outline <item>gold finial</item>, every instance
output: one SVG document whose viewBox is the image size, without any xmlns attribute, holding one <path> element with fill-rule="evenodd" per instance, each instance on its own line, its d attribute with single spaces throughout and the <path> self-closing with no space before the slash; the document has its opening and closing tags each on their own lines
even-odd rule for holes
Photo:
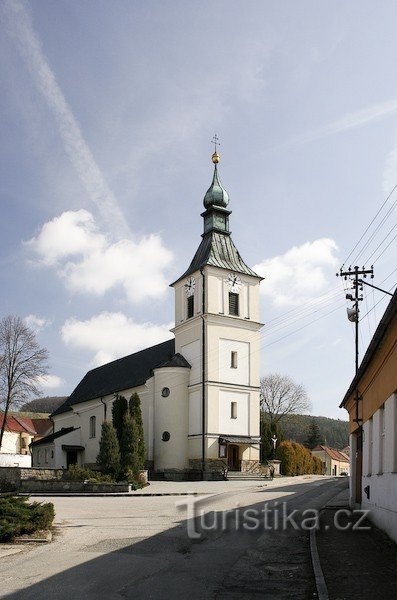
<svg viewBox="0 0 397 600">
<path fill-rule="evenodd" d="M 220 159 L 220 157 L 218 153 L 216 152 L 214 152 L 212 156 L 212 162 L 215 164 L 219 163 Z"/>
<path fill-rule="evenodd" d="M 215 134 L 212 140 L 212 144 L 213 142 L 215 146 L 215 151 L 212 156 L 212 162 L 215 164 L 219 163 L 220 159 L 220 157 L 218 153 L 217 152 L 217 146 L 220 145 L 219 140 L 219 139 L 216 133 Z"/>
</svg>

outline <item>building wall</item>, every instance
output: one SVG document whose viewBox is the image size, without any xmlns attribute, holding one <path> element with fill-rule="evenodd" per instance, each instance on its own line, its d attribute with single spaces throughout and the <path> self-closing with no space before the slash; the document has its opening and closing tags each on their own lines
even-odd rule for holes
<svg viewBox="0 0 397 600">
<path fill-rule="evenodd" d="M 5 453 L 0 453 L 0 467 L 14 467 L 18 466 L 21 467 L 32 467 L 32 458 L 30 454 Z"/>
<path fill-rule="evenodd" d="M 190 369 L 181 367 L 177 368 L 166 367 L 154 370 L 154 412 L 154 463 L 156 470 L 175 469 L 185 469 L 189 467 L 188 456 L 188 438 L 189 416 L 188 386 L 190 373 Z M 161 394 L 164 388 L 169 388 L 169 395 L 165 397 Z M 163 439 L 163 435 L 166 431 L 171 435 L 169 440 Z"/>
<path fill-rule="evenodd" d="M 363 426 L 364 435 L 363 440 L 363 452 L 362 507 L 371 510 L 371 518 L 377 525 L 383 529 L 397 542 L 397 412 L 397 393 L 393 393 Z"/>
<path fill-rule="evenodd" d="M 397 391 L 397 316 L 391 323 L 380 345 L 367 368 L 359 383 L 359 388 L 360 394 L 364 401 L 359 401 L 359 416 L 364 423 L 372 416 L 391 394 Z M 354 420 L 356 415 L 355 410 L 354 392 L 346 403 L 345 408 L 349 411 L 350 432 L 356 431 L 358 425 Z"/>
</svg>

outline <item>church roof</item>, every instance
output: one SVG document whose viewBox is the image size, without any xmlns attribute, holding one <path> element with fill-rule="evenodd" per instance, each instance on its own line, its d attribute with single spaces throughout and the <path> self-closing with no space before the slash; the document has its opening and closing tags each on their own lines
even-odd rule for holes
<svg viewBox="0 0 397 600">
<path fill-rule="evenodd" d="M 188 362 L 180 353 L 176 353 L 172 358 L 157 366 L 156 368 L 172 367 L 176 367 L 191 368 L 191 366 Z"/>
<path fill-rule="evenodd" d="M 230 236 L 216 231 L 211 231 L 204 236 L 196 252 L 190 265 L 185 273 L 175 281 L 173 285 L 185 277 L 207 265 L 213 266 L 252 276 L 259 277 L 251 268 L 246 265 L 234 244 Z"/>
<path fill-rule="evenodd" d="M 69 428 L 63 428 L 60 430 L 54 433 L 48 435 L 36 441 L 33 441 L 30 445 L 30 446 L 35 447 L 39 445 L 46 444 L 50 443 L 56 439 L 78 429 L 80 429 L 72 427 L 67 427 Z"/>
<path fill-rule="evenodd" d="M 87 373 L 68 398 L 51 416 L 57 415 L 72 410 L 71 406 L 78 403 L 104 396 L 144 384 L 152 375 L 152 370 L 159 366 L 167 366 L 163 363 L 170 362 L 174 357 L 178 356 L 186 362 L 181 355 L 175 355 L 175 338 L 111 362 L 91 370 Z M 171 365 L 174 366 L 191 366 L 187 365 Z"/>
</svg>

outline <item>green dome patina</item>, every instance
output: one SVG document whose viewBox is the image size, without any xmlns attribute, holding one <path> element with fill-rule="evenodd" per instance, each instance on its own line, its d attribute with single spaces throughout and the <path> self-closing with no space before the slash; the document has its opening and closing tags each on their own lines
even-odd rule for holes
<svg viewBox="0 0 397 600">
<path fill-rule="evenodd" d="M 208 209 L 215 206 L 226 208 L 229 202 L 229 198 L 228 194 L 221 184 L 219 180 L 217 169 L 217 164 L 215 164 L 213 178 L 212 183 L 205 195 L 203 203 L 205 208 Z"/>
</svg>

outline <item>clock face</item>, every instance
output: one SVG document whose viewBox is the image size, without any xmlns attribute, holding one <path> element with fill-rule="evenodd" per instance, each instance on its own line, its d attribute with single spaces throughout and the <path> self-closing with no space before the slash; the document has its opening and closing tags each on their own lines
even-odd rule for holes
<svg viewBox="0 0 397 600">
<path fill-rule="evenodd" d="M 240 278 L 237 274 L 229 273 L 227 281 L 230 291 L 234 293 L 238 293 L 240 291 L 242 283 Z"/>
<path fill-rule="evenodd" d="M 190 277 L 185 284 L 185 292 L 187 297 L 191 296 L 194 294 L 195 288 L 196 283 L 194 277 Z"/>
</svg>

